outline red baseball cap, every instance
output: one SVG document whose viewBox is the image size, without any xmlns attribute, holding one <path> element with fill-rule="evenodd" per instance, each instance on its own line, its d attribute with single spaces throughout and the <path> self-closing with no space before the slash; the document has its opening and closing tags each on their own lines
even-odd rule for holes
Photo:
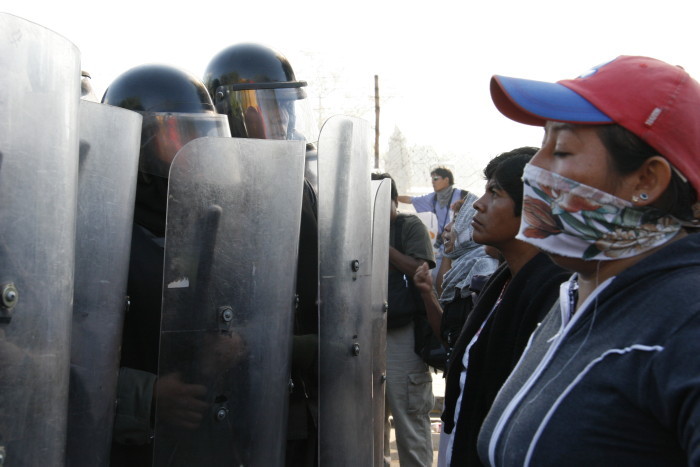
<svg viewBox="0 0 700 467">
<path fill-rule="evenodd" d="M 493 75 L 490 85 L 492 100 L 501 113 L 511 119 L 524 124 L 543 126 L 548 120 L 582 124 L 618 124 L 630 131 L 653 147 L 673 164 L 700 194 L 700 84 L 688 75 L 683 69 L 652 58 L 636 56 L 622 56 L 596 67 L 577 78 L 550 83 Z"/>
</svg>

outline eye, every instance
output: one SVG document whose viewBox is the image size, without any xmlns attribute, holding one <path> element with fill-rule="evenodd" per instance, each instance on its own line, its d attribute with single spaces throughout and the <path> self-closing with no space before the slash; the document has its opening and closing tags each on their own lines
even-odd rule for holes
<svg viewBox="0 0 700 467">
<path fill-rule="evenodd" d="M 553 154 L 553 156 L 557 158 L 561 158 L 566 157 L 571 155 L 572 154 L 562 151 L 554 151 Z"/>
</svg>

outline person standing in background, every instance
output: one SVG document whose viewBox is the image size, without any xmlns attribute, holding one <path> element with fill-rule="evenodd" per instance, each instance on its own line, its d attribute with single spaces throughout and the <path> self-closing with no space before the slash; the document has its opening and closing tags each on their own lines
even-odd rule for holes
<svg viewBox="0 0 700 467">
<path fill-rule="evenodd" d="M 440 267 L 441 260 L 444 253 L 444 248 L 442 234 L 446 225 L 451 221 L 453 217 L 452 206 L 467 196 L 470 192 L 455 187 L 453 173 L 448 169 L 444 167 L 438 167 L 431 171 L 430 175 L 434 192 L 419 196 L 398 195 L 398 201 L 405 204 L 412 204 L 416 212 L 431 212 L 435 214 L 438 224 L 438 231 L 434 245 L 435 251 L 436 267 L 433 272 L 433 280 Z"/>
</svg>

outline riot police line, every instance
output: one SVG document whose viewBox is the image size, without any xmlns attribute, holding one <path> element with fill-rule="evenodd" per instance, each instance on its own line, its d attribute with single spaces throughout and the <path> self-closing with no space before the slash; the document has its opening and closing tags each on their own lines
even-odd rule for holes
<svg viewBox="0 0 700 467">
<path fill-rule="evenodd" d="M 302 131 L 297 104 L 307 96 L 284 57 L 249 45 L 221 51 L 200 81 L 171 67 L 143 65 L 127 71 L 112 83 L 99 103 L 81 97 L 80 51 L 69 40 L 28 20 L 0 13 L 0 269 L 0 465 L 266 465 L 290 465 L 291 445 L 315 465 L 378 465 L 383 462 L 384 373 L 390 184 L 370 181 L 369 126 L 359 119 L 340 116 L 329 119 L 311 142 Z M 274 69 L 267 78 L 246 78 L 246 70 L 224 70 L 251 53 Z M 290 442 L 290 431 L 303 411 L 306 420 Z M 298 412 L 291 406 L 300 398 L 305 405 Z"/>
</svg>

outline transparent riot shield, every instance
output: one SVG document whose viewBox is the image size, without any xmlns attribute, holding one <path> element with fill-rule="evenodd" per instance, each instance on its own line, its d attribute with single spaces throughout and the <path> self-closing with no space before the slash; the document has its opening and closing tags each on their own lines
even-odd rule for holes
<svg viewBox="0 0 700 467">
<path fill-rule="evenodd" d="M 386 361 L 386 326 L 387 322 L 388 296 L 389 235 L 390 227 L 391 179 L 372 181 L 372 305 L 371 309 L 372 337 L 372 395 L 374 442 L 373 446 L 374 458 L 373 466 L 380 467 L 384 465 L 384 436 Z"/>
<path fill-rule="evenodd" d="M 156 409 L 154 465 L 201 465 L 283 466 L 286 434 L 296 270 L 304 169 L 304 143 L 300 141 L 282 141 L 228 138 L 201 138 L 188 143 L 176 156 L 170 172 L 164 271 L 164 284 L 158 383 L 177 389 L 169 395 L 159 392 Z"/>
<path fill-rule="evenodd" d="M 67 40 L 47 29 L 12 15 L 0 14 L 0 164 L 0 454 L 5 465 L 44 465 L 61 466 L 64 462 L 73 289 L 75 221 L 78 153 L 78 114 L 80 91 L 80 63 L 78 49 Z"/>
<path fill-rule="evenodd" d="M 139 156 L 142 116 L 135 112 L 83 100 L 80 104 L 80 146 L 74 299 L 71 346 L 71 357 L 66 464 L 72 466 L 87 466 L 107 465 L 109 461 L 119 362 L 119 355 L 126 300 L 126 287 L 133 218 L 136 178 Z"/>
<path fill-rule="evenodd" d="M 319 338 L 319 466 L 348 466 L 371 465 L 373 437 L 372 422 L 372 338 L 371 307 L 371 223 L 368 125 L 362 120 L 345 117 L 333 117 L 326 122 L 319 137 L 318 161 L 319 289 L 320 302 Z"/>
</svg>

